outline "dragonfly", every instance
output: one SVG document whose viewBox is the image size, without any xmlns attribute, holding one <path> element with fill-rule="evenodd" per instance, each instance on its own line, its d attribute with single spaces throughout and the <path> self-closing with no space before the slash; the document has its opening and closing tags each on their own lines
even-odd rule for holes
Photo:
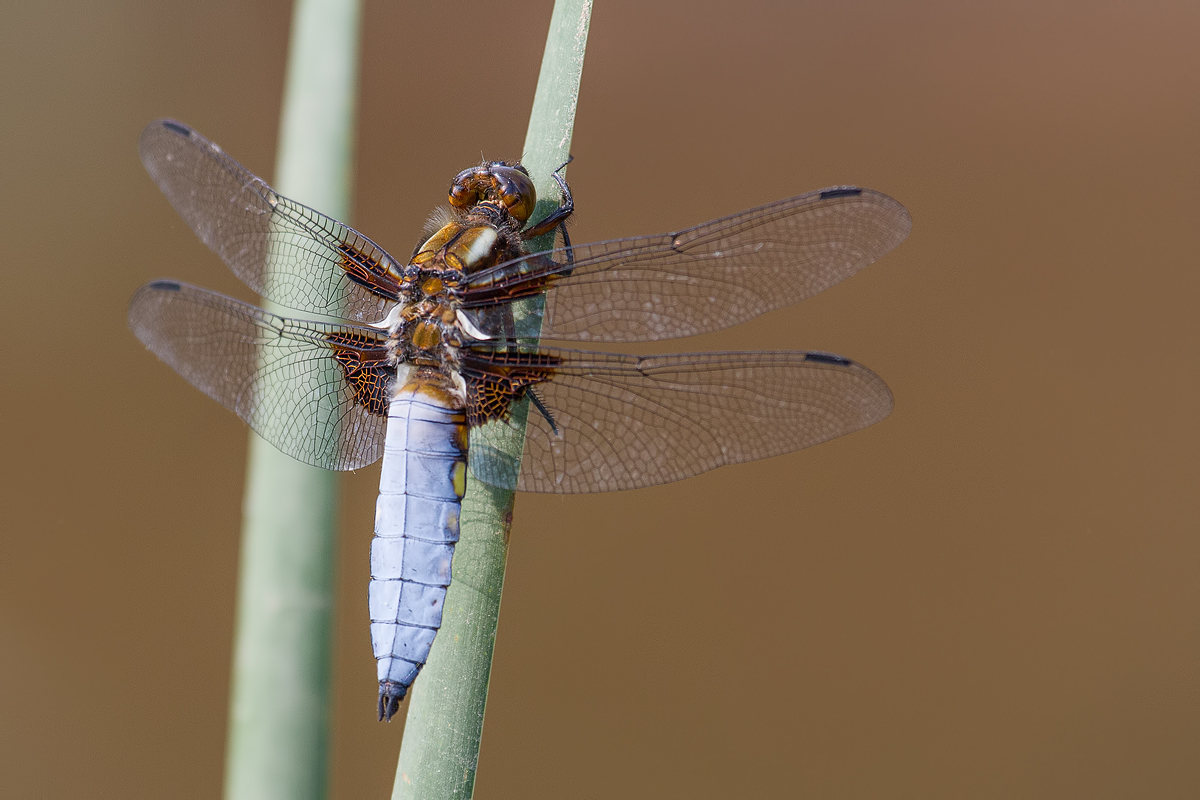
<svg viewBox="0 0 1200 800">
<path fill-rule="evenodd" d="M 446 207 L 435 214 L 409 260 L 398 260 L 358 231 L 278 193 L 194 129 L 174 120 L 159 120 L 144 129 L 138 149 L 147 171 L 184 220 L 251 290 L 299 315 L 286 317 L 208 290 L 171 280 L 152 281 L 134 293 L 128 324 L 148 349 L 283 452 L 305 463 L 332 470 L 355 470 L 382 459 L 368 594 L 372 646 L 378 667 L 378 717 L 390 721 L 424 665 L 440 628 L 467 480 L 528 492 L 581 493 L 633 489 L 687 478 L 714 468 L 789 453 L 866 427 L 889 415 L 893 398 L 885 383 L 867 368 L 841 356 L 815 351 L 706 352 L 640 356 L 546 346 L 533 337 L 568 343 L 648 342 L 716 331 L 805 299 L 858 272 L 905 240 L 912 220 L 900 202 L 873 190 L 842 185 L 793 197 L 675 232 L 572 246 L 566 227 L 575 205 L 561 169 L 553 175 L 561 198 L 544 219 L 531 221 L 537 202 L 533 181 L 519 162 L 485 161 L 453 178 Z M 532 241 L 552 235 L 553 249 L 537 250 Z"/>
</svg>

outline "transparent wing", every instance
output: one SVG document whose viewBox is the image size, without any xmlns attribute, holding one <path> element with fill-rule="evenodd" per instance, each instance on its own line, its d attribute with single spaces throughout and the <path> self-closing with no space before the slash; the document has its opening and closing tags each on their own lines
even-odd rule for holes
<svg viewBox="0 0 1200 800">
<path fill-rule="evenodd" d="M 196 387 L 235 413 L 281 451 L 305 463 L 328 469 L 342 470 L 360 468 L 381 458 L 385 431 L 387 387 L 395 370 L 387 367 L 385 350 L 376 330 L 287 319 L 217 293 L 170 281 L 155 281 L 138 289 L 129 307 L 129 326 L 146 346 Z"/>
<path fill-rule="evenodd" d="M 866 189 L 839 187 L 794 197 L 674 233 L 599 242 L 527 256 L 477 273 L 469 281 L 463 302 L 477 327 L 494 336 L 506 335 L 486 312 L 486 306 L 547 291 L 541 335 L 550 339 L 605 342 L 644 341 L 689 336 L 721 329 L 807 298 L 856 273 L 898 245 L 910 231 L 911 219 L 904 206 L 886 195 Z"/>
<path fill-rule="evenodd" d="M 251 289 L 288 308 L 362 321 L 379 321 L 396 299 L 400 266 L 392 257 L 366 237 L 332 219 L 280 195 L 204 137 L 177 121 L 162 120 L 149 124 L 139 139 L 139 154 L 149 174 L 189 226 Z M 267 273 L 270 264 L 287 264 L 287 268 Z"/>
<path fill-rule="evenodd" d="M 580 493 L 630 489 L 675 481 L 721 466 L 784 454 L 861 429 L 886 417 L 892 408 L 892 397 L 885 383 L 867 368 L 841 357 L 815 352 L 750 352 L 696 353 L 645 357 L 545 348 L 528 358 L 544 379 L 532 387 L 554 424 L 536 408 L 529 408 L 523 457 L 518 467 L 499 453 L 495 443 L 512 432 L 508 423 L 492 421 L 472 432 L 470 459 L 475 477 L 501 487 L 537 492 Z M 463 373 L 470 381 L 486 374 L 513 373 L 503 352 L 479 349 L 464 355 Z"/>
</svg>

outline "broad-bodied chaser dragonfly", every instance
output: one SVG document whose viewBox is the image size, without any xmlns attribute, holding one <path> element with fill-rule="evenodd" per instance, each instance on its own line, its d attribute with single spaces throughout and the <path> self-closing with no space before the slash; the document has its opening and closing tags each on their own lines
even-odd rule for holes
<svg viewBox="0 0 1200 800">
<path fill-rule="evenodd" d="M 405 263 L 354 230 L 277 193 L 208 140 L 180 122 L 162 120 L 148 126 L 139 140 L 140 156 L 151 176 L 194 232 L 252 289 L 271 301 L 318 319 L 285 318 L 219 294 L 173 281 L 157 280 L 138 289 L 129 308 L 129 326 L 149 349 L 286 454 L 318 467 L 349 471 L 383 459 L 371 557 L 369 604 L 373 647 L 378 666 L 380 719 L 390 719 L 424 664 L 441 621 L 467 475 L 504 488 L 537 492 L 583 493 L 644 487 L 689 477 L 715 467 L 788 453 L 868 426 L 889 414 L 893 400 L 884 382 L 860 364 L 823 352 L 722 352 L 640 356 L 532 346 L 522 323 L 546 339 L 611 343 L 658 340 L 712 332 L 802 300 L 850 276 L 902 242 L 912 223 L 904 207 L 885 194 L 853 187 L 836 187 L 787 199 L 677 232 L 571 246 L 564 226 L 574 207 L 566 181 L 555 175 L 563 197 L 549 217 L 529 225 L 536 197 L 530 176 L 518 163 L 488 162 L 460 173 L 451 184 L 449 204 Z M 496 439 L 517 430 L 524 419 L 523 457 L 506 456 Z M 563 248 L 529 253 L 533 236 L 561 235 Z M 533 297 L 544 298 L 540 310 L 527 311 Z"/>
</svg>

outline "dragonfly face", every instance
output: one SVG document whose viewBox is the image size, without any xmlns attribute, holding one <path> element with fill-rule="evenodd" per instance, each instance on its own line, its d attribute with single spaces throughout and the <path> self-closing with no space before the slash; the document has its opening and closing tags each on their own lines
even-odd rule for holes
<svg viewBox="0 0 1200 800">
<path fill-rule="evenodd" d="M 529 345 L 518 326 L 515 301 L 541 295 L 540 329 L 543 339 L 598 342 L 650 341 L 715 331 L 803 299 L 857 272 L 904 240 L 912 223 L 904 207 L 884 194 L 849 186 L 809 193 L 674 233 L 571 246 L 564 229 L 573 207 L 567 183 L 555 174 L 564 199 L 549 217 L 529 226 L 536 199 L 531 179 L 520 165 L 491 161 L 459 173 L 452 183 L 444 223 L 402 264 L 360 233 L 278 194 L 209 141 L 179 122 L 161 121 L 148 126 L 138 145 L 147 170 L 185 220 L 251 289 L 297 312 L 342 322 L 283 317 L 209 291 L 171 281 L 147 283 L 130 302 L 130 327 L 147 346 L 197 387 L 232 410 L 286 454 L 327 469 L 356 469 L 384 457 L 372 567 L 372 632 L 380 668 L 380 717 L 390 719 L 423 662 L 440 622 L 465 475 L 512 490 L 579 493 L 635 488 L 676 480 L 721 466 L 790 452 L 867 426 L 889 414 L 892 398 L 885 384 L 866 368 L 839 356 L 810 352 L 697 353 L 641 357 Z M 528 415 L 522 460 L 516 465 L 489 443 L 489 427 L 509 424 L 514 405 L 528 398 L 537 409 Z M 530 239 L 560 230 L 563 247 L 530 253 Z"/>
</svg>

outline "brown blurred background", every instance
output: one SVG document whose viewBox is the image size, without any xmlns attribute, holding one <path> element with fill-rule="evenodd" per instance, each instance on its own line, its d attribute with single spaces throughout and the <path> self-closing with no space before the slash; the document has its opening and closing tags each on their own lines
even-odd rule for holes
<svg viewBox="0 0 1200 800">
<path fill-rule="evenodd" d="M 724 333 L 673 344 L 675 349 L 826 349 L 858 359 L 887 379 L 898 402 L 884 424 L 808 451 L 623 495 L 519 497 L 478 782 L 478 797 L 1200 797 L 1199 313 L 1200 55 L 1196 2 L 829 3 L 597 0 L 569 171 L 579 209 L 572 237 L 584 241 L 670 230 L 825 185 L 856 182 L 900 198 L 916 220 L 911 239 L 877 265 L 810 301 Z M 290 12 L 289 2 L 136 2 L 7 4 L 0 32 L 0 237 L 3 310 L 0 577 L 0 793 L 7 797 L 214 797 L 221 786 L 246 428 L 145 351 L 124 326 L 126 300 L 143 281 L 168 275 L 247 298 L 234 277 L 188 230 L 143 171 L 134 144 L 146 122 L 169 114 L 196 127 L 257 173 L 271 177 Z M 367 3 L 353 225 L 405 255 L 455 172 L 479 159 L 519 157 L 552 3 Z M 377 466 L 344 478 L 332 796 L 385 797 L 390 788 L 403 726 L 377 724 L 365 602 Z"/>
</svg>

